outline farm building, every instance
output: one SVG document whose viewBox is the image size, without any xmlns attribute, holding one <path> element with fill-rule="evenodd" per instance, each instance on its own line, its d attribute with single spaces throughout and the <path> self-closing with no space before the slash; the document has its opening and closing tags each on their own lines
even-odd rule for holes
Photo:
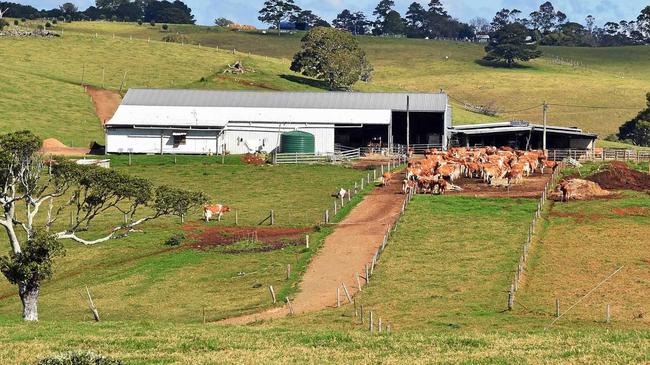
<svg viewBox="0 0 650 365">
<path fill-rule="evenodd" d="M 313 151 L 317 154 L 332 154 L 336 144 L 352 147 L 364 147 L 379 140 L 382 145 L 406 144 L 407 114 L 410 128 L 410 143 L 446 145 L 448 131 L 451 126 L 451 110 L 446 93 L 359 93 L 337 92 L 281 92 L 130 89 L 112 119 L 106 123 L 106 153 L 154 153 L 203 154 L 227 152 L 237 154 L 259 151 L 271 152 L 280 145 L 281 135 L 295 130 L 313 135 Z"/>
<path fill-rule="evenodd" d="M 543 125 L 533 124 L 526 121 L 510 121 L 510 122 L 463 125 L 453 127 L 450 131 L 454 145 L 463 146 L 495 146 L 499 147 L 508 146 L 517 149 L 543 149 Z M 584 150 L 593 148 L 597 135 L 584 132 L 580 128 L 570 127 L 547 126 L 547 149 L 580 149 Z"/>
</svg>

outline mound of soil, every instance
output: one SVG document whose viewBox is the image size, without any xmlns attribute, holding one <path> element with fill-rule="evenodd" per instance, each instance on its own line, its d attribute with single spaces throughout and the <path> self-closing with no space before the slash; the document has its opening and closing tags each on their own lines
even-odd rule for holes
<svg viewBox="0 0 650 365">
<path fill-rule="evenodd" d="M 310 228 L 284 228 L 262 227 L 203 227 L 197 226 L 191 227 L 187 226 L 186 230 L 194 229 L 198 230 L 188 236 L 190 242 L 185 246 L 202 251 L 217 247 L 235 246 L 231 248 L 225 248 L 224 252 L 233 254 L 261 252 L 268 252 L 284 248 L 290 246 L 298 246 L 305 245 L 305 235 L 312 231 Z"/>
<path fill-rule="evenodd" d="M 606 189 L 616 190 L 620 189 L 642 191 L 650 191 L 650 175 L 646 174 L 642 172 L 630 169 L 624 162 L 611 162 L 604 171 L 599 172 L 587 177 L 587 180 L 597 183 L 602 187 Z"/>
<path fill-rule="evenodd" d="M 48 138 L 43 141 L 43 145 L 41 149 L 41 153 L 46 154 L 62 156 L 79 156 L 86 155 L 90 153 L 90 148 L 77 148 L 69 147 L 64 144 L 58 140 L 54 138 Z"/>
<path fill-rule="evenodd" d="M 569 200 L 589 200 L 594 198 L 611 196 L 612 193 L 601 188 L 597 183 L 581 179 L 568 179 L 567 183 L 570 193 Z M 560 191 L 559 186 L 549 195 L 549 199 L 557 201 L 562 201 L 562 192 Z"/>
</svg>

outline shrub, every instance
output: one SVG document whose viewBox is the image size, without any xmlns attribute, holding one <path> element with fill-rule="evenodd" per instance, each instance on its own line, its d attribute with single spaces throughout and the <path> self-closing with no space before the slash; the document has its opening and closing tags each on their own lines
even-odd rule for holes
<svg viewBox="0 0 650 365">
<path fill-rule="evenodd" d="M 606 141 L 617 142 L 620 140 L 616 134 L 609 134 L 604 140 Z"/>
<path fill-rule="evenodd" d="M 13 24 L 16 26 L 20 25 L 19 24 L 19 21 L 18 20 L 14 20 Z"/>
<path fill-rule="evenodd" d="M 0 30 L 3 30 L 4 28 L 4 27 L 9 25 L 4 19 L 0 19 Z"/>
<path fill-rule="evenodd" d="M 165 245 L 170 246 L 178 246 L 182 243 L 185 238 L 184 234 L 180 233 L 181 234 L 175 234 L 170 237 L 165 243 Z"/>
<path fill-rule="evenodd" d="M 166 31 L 166 29 L 167 31 L 169 27 L 168 24 L 163 24 L 162 27 L 162 29 Z"/>
<path fill-rule="evenodd" d="M 118 20 L 117 16 L 115 15 L 114 14 L 111 18 L 111 21 L 114 22 Z"/>
<path fill-rule="evenodd" d="M 21 18 L 21 22 L 24 22 L 22 23 L 26 22 L 27 19 L 25 18 Z"/>
<path fill-rule="evenodd" d="M 51 28 L 52 26 L 53 25 L 49 22 L 46 22 L 45 27 L 46 28 Z"/>
<path fill-rule="evenodd" d="M 111 358 L 91 352 L 72 352 L 62 353 L 40 359 L 35 365 L 109 365 L 123 365 L 124 363 L 120 360 Z"/>
<path fill-rule="evenodd" d="M 157 23 L 153 20 L 152 20 L 149 22 L 150 26 L 154 27 L 156 24 Z"/>
<path fill-rule="evenodd" d="M 142 20 L 138 20 L 137 23 L 140 27 L 143 23 Z"/>
<path fill-rule="evenodd" d="M 65 17 L 64 16 L 60 16 L 56 19 L 58 19 L 58 21 L 64 21 L 65 19 Z"/>
<path fill-rule="evenodd" d="M 176 43 L 185 43 L 185 44 L 189 43 L 189 39 L 185 35 L 176 33 L 177 34 L 172 34 L 166 35 L 161 39 L 165 42 Z"/>
<path fill-rule="evenodd" d="M 57 19 L 53 19 L 55 20 L 52 20 L 52 24 L 58 24 L 58 20 Z"/>
<path fill-rule="evenodd" d="M 44 26 L 40 24 L 38 25 L 37 25 L 36 29 L 40 31 L 44 30 Z"/>
</svg>

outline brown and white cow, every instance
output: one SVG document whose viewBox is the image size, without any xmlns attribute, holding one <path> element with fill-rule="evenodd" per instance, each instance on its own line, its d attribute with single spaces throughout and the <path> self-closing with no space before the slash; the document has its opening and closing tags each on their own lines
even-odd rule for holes
<svg viewBox="0 0 650 365">
<path fill-rule="evenodd" d="M 204 206 L 204 217 L 206 221 L 208 223 L 213 216 L 213 215 L 217 215 L 217 220 L 220 221 L 224 213 L 229 212 L 230 208 L 227 206 L 220 204 L 217 204 L 213 205 L 208 205 Z"/>
</svg>

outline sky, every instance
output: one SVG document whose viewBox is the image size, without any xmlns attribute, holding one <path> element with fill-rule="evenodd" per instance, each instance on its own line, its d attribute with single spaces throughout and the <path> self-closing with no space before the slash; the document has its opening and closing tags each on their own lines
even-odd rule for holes
<svg viewBox="0 0 650 365">
<path fill-rule="evenodd" d="M 552 2 L 556 9 L 562 11 L 568 15 L 569 20 L 583 23 L 586 16 L 591 14 L 595 17 L 598 25 L 602 26 L 605 22 L 636 19 L 642 9 L 650 4 L 650 0 L 557 0 Z M 192 10 L 198 24 L 212 25 L 215 18 L 224 17 L 243 24 L 250 24 L 260 27 L 264 26 L 257 20 L 259 10 L 262 6 L 264 0 L 183 0 Z M 545 0 L 441 0 L 450 15 L 461 20 L 466 21 L 478 16 L 491 19 L 497 11 L 504 8 L 521 10 L 524 14 L 528 14 L 539 7 Z M 379 0 L 294 0 L 301 8 L 311 10 L 324 19 L 331 22 L 341 10 L 362 11 L 370 18 L 373 10 Z M 34 6 L 39 9 L 51 9 L 67 1 L 73 2 L 82 10 L 94 4 L 94 0 L 8 0 Z M 395 9 L 403 15 L 410 4 L 414 0 L 395 0 Z M 429 0 L 418 1 L 425 7 Z"/>
</svg>

